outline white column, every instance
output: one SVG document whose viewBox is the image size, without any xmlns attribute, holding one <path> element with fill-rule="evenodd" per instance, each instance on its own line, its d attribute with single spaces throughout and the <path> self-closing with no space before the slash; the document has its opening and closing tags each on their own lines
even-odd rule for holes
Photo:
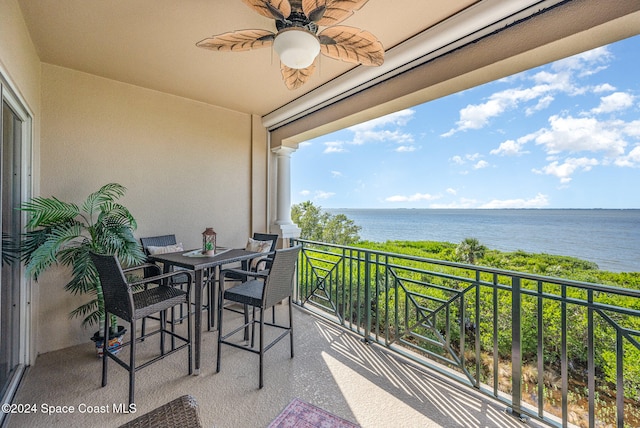
<svg viewBox="0 0 640 428">
<path fill-rule="evenodd" d="M 291 184 L 290 169 L 291 155 L 296 149 L 284 146 L 275 148 L 271 150 L 276 156 L 276 215 L 275 226 L 281 234 L 282 238 L 296 238 L 300 236 L 300 229 L 292 222 L 290 213 L 291 209 L 291 191 L 290 182 Z"/>
</svg>

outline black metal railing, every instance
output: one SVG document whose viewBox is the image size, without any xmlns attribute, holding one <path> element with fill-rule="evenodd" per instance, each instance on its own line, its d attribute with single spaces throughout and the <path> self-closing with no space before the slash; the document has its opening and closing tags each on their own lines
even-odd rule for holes
<svg viewBox="0 0 640 428">
<path fill-rule="evenodd" d="M 520 418 L 532 417 L 559 426 L 638 426 L 640 419 L 640 291 L 464 264 L 302 240 L 294 240 L 303 247 L 299 259 L 295 302 L 303 306 L 312 308 L 343 326 L 363 336 L 364 340 L 377 343 L 481 391 L 505 403 L 509 412 Z"/>
</svg>

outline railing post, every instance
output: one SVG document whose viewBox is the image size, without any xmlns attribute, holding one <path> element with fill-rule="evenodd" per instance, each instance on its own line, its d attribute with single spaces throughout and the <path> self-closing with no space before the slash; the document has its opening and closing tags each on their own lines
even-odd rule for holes
<svg viewBox="0 0 640 428">
<path fill-rule="evenodd" d="M 371 288 L 370 284 L 371 274 L 371 268 L 370 260 L 371 254 L 367 250 L 364 254 L 365 256 L 365 281 L 364 288 L 365 318 L 364 327 L 365 325 L 364 338 L 364 342 L 369 342 L 371 331 Z"/>
<path fill-rule="evenodd" d="M 512 277 L 512 368 L 512 406 L 509 412 L 514 416 L 523 419 L 521 406 L 522 396 L 522 378 L 521 374 L 522 356 L 521 329 L 521 277 Z"/>
<path fill-rule="evenodd" d="M 588 301 L 589 305 L 587 311 L 587 317 L 588 321 L 587 325 L 588 329 L 587 345 L 588 359 L 588 388 L 589 394 L 588 405 L 589 427 L 595 427 L 595 393 L 596 389 L 595 360 L 594 353 L 595 345 L 594 334 L 595 336 L 594 327 L 594 310 L 592 306 L 593 304 L 593 290 L 588 290 Z"/>
</svg>

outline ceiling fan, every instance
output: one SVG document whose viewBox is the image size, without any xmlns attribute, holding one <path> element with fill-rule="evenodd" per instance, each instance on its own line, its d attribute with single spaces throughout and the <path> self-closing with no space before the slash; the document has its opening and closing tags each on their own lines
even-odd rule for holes
<svg viewBox="0 0 640 428">
<path fill-rule="evenodd" d="M 380 66 L 384 60 L 384 49 L 379 40 L 370 32 L 349 26 L 337 25 L 363 6 L 369 0 L 241 0 L 256 12 L 275 21 L 277 32 L 260 29 L 241 30 L 215 35 L 198 42 L 196 46 L 217 51 L 245 51 L 256 48 L 272 46 L 279 56 L 281 63 L 281 71 L 286 88 L 293 89 L 299 88 L 308 80 L 315 70 L 315 59 L 320 52 L 326 56 L 352 63 L 370 66 Z M 327 27 L 322 30 L 318 33 L 319 27 Z"/>
</svg>

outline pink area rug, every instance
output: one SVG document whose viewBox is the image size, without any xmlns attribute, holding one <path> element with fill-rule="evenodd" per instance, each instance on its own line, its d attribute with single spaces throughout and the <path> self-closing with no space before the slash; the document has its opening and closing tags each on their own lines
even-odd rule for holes
<svg viewBox="0 0 640 428">
<path fill-rule="evenodd" d="M 294 398 L 275 420 L 267 428 L 356 428 L 360 426 L 332 414 L 320 408 L 296 398 Z"/>
</svg>

